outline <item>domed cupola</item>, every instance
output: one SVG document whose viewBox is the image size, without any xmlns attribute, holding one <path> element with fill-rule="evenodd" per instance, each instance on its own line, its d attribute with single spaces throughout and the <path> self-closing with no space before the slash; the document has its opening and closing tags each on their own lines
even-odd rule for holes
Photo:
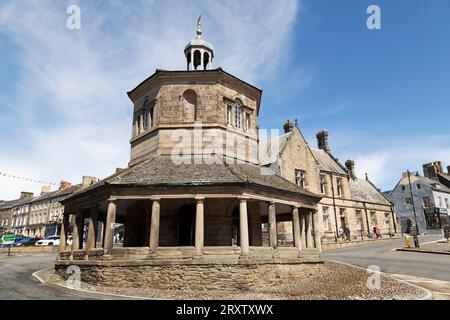
<svg viewBox="0 0 450 320">
<path fill-rule="evenodd" d="M 214 50 L 212 45 L 208 42 L 202 39 L 203 32 L 200 20 L 201 20 L 201 15 L 197 21 L 197 29 L 196 31 L 197 35 L 196 39 L 193 40 L 188 43 L 184 50 L 187 62 L 187 70 L 208 70 L 212 69 L 212 61 L 214 57 Z"/>
</svg>

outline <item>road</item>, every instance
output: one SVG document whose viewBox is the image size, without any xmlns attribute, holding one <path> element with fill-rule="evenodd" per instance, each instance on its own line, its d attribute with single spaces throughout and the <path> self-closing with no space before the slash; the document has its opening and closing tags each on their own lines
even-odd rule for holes
<svg viewBox="0 0 450 320">
<path fill-rule="evenodd" d="M 93 295 L 82 293 L 70 290 L 57 286 L 42 284 L 32 276 L 35 271 L 52 267 L 55 259 L 55 256 L 38 256 L 6 257 L 2 256 L 0 259 L 0 300 L 70 300 L 93 299 L 98 299 L 99 297 Z"/>
<path fill-rule="evenodd" d="M 403 240 L 382 241 L 364 246 L 340 249 L 324 253 L 327 259 L 341 261 L 366 268 L 371 265 L 378 265 L 383 273 L 406 275 L 399 278 L 427 288 L 440 295 L 440 298 L 450 298 L 450 255 L 445 255 L 395 251 L 395 249 L 403 246 Z M 117 297 L 111 297 L 74 291 L 57 286 L 42 284 L 32 276 L 35 271 L 53 267 L 55 256 L 26 256 L 10 257 L 0 256 L 0 300 L 21 299 L 46 300 L 117 299 Z M 419 241 L 424 242 L 439 240 L 442 236 L 422 236 Z"/>
<path fill-rule="evenodd" d="M 341 249 L 330 251 L 325 254 L 326 259 L 330 259 L 348 263 L 366 268 L 371 265 L 379 266 L 382 272 L 394 274 L 400 274 L 437 280 L 450 281 L 450 255 L 428 254 L 422 253 L 394 251 L 396 248 L 404 247 L 404 239 L 396 240 L 376 243 L 365 246 Z M 422 243 L 442 239 L 442 235 L 432 235 L 428 236 L 421 236 L 418 240 Z"/>
</svg>

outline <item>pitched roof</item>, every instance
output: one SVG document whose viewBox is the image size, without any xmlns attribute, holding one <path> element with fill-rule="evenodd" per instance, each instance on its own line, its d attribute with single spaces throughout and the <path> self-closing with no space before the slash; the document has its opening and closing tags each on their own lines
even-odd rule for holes
<svg viewBox="0 0 450 320">
<path fill-rule="evenodd" d="M 444 173 L 438 173 L 438 178 L 441 183 L 445 185 L 445 186 L 450 188 L 450 174 Z"/>
<path fill-rule="evenodd" d="M 0 203 L 0 210 L 9 209 L 10 209 L 17 206 L 22 205 L 29 203 L 30 203 L 36 198 L 34 197 L 26 197 L 28 198 L 20 199 L 16 199 Z"/>
<path fill-rule="evenodd" d="M 418 175 L 416 175 L 415 178 L 421 183 L 425 185 L 429 185 L 435 191 L 450 193 L 450 188 L 441 183 L 437 180 L 435 180 L 425 177 Z"/>
<path fill-rule="evenodd" d="M 79 185 L 75 185 L 59 190 L 51 191 L 43 194 L 34 198 L 33 198 L 32 202 L 44 201 L 49 199 L 63 197 L 71 194 L 80 189 L 82 185 L 78 184 Z"/>
<path fill-rule="evenodd" d="M 364 179 L 349 179 L 349 183 L 352 197 L 353 200 L 368 202 L 376 203 L 380 203 L 390 205 L 389 201 L 383 195 L 371 182 Z"/>
<path fill-rule="evenodd" d="M 85 189 L 78 190 L 73 196 L 105 185 L 166 186 L 191 186 L 245 183 L 266 187 L 313 197 L 320 198 L 320 196 L 305 190 L 263 167 L 251 164 L 175 164 L 169 156 L 160 156 L 128 168 L 106 178 Z"/>
<path fill-rule="evenodd" d="M 326 171 L 340 174 L 345 175 L 347 174 L 345 170 L 339 165 L 335 159 L 333 159 L 331 155 L 324 151 L 320 149 L 312 148 L 310 148 L 319 164 L 319 169 L 322 170 Z"/>
<path fill-rule="evenodd" d="M 48 192 L 38 196 L 25 198 L 23 199 L 18 199 L 7 201 L 0 203 L 0 210 L 9 209 L 22 205 L 30 203 L 37 202 L 59 197 L 66 197 L 73 193 L 81 188 L 81 184 L 77 184 L 79 185 L 74 185 L 64 189 Z"/>
<path fill-rule="evenodd" d="M 279 147 L 279 153 L 282 153 L 293 132 L 292 131 L 279 136 L 270 137 L 270 139 L 266 140 L 260 140 L 260 146 L 263 145 L 266 149 L 266 153 L 264 153 L 268 155 L 271 154 L 271 147 L 272 145 L 276 146 L 277 143 Z M 274 161 L 269 161 L 272 159 L 266 159 L 266 162 L 262 163 L 262 165 L 268 165 L 272 163 Z"/>
</svg>

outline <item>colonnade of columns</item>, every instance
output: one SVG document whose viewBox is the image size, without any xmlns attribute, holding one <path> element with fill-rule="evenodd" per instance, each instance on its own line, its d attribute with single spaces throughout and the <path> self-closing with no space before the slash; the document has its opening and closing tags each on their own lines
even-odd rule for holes
<svg viewBox="0 0 450 320">
<path fill-rule="evenodd" d="M 304 249 L 317 249 L 321 250 L 321 242 L 319 226 L 319 217 L 316 210 L 310 210 L 300 213 L 300 207 L 294 206 L 292 209 L 292 220 L 294 244 L 296 248 L 300 251 Z M 239 201 L 240 241 L 241 257 L 248 257 L 250 253 L 249 242 L 249 237 L 248 214 L 247 206 L 249 198 L 240 196 Z M 195 236 L 194 257 L 199 258 L 203 257 L 204 237 L 204 197 L 196 197 Z M 104 225 L 104 237 L 103 244 L 104 256 L 111 256 L 116 216 L 117 200 L 109 200 L 106 218 Z M 151 217 L 149 241 L 149 246 L 150 254 L 154 254 L 159 246 L 160 214 L 160 204 L 161 198 L 156 197 L 151 199 Z M 91 209 L 90 214 L 88 231 L 86 245 L 87 252 L 96 248 L 96 241 L 98 234 L 98 209 Z M 269 244 L 275 250 L 278 246 L 277 232 L 276 225 L 276 203 L 271 201 L 268 205 L 269 239 Z M 75 250 L 80 250 L 83 239 L 84 227 L 84 217 L 77 215 L 73 227 L 72 256 Z M 62 225 L 60 243 L 60 252 L 66 251 L 66 237 L 69 220 L 69 215 L 65 214 Z"/>
</svg>

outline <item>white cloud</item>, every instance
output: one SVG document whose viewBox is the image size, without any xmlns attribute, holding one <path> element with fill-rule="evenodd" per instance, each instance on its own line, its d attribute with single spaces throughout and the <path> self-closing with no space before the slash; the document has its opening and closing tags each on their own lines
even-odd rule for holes
<svg viewBox="0 0 450 320">
<path fill-rule="evenodd" d="M 247 81 L 260 82 L 273 75 L 289 56 L 289 44 L 299 8 L 298 1 L 178 1 L 111 1 L 105 2 L 79 1 L 82 15 L 81 30 L 70 31 L 66 27 L 66 8 L 71 2 L 41 0 L 5 2 L 0 4 L 0 33 L 14 43 L 14 49 L 4 47 L 0 50 L 15 50 L 16 62 L 21 69 L 6 72 L 19 72 L 16 87 L 18 93 L 0 92 L 4 105 L 15 106 L 0 112 L 3 117 L 18 119 L 12 134 L 0 136 L 0 148 L 8 147 L 8 152 L 0 157 L 0 169 L 16 175 L 57 182 L 61 179 L 69 179 L 76 183 L 86 174 L 102 177 L 113 172 L 115 167 L 126 165 L 129 155 L 128 141 L 131 130 L 131 103 L 125 94 L 157 69 L 185 69 L 183 50 L 186 43 L 195 36 L 195 20 L 199 13 L 204 13 L 205 39 L 212 42 L 216 50 L 215 64 Z M 0 177 L 0 199 L 16 198 L 21 190 L 39 191 L 42 186 Z M 21 141 L 20 147 L 10 148 L 12 138 Z"/>
<path fill-rule="evenodd" d="M 360 153 L 355 156 L 356 168 L 356 172 L 359 177 L 363 177 L 367 171 L 369 179 L 384 190 L 392 189 L 400 178 L 402 173 L 408 170 L 413 172 L 417 171 L 423 176 L 422 167 L 423 164 L 438 160 L 442 161 L 444 165 L 450 165 L 450 136 L 435 135 L 431 135 L 426 137 L 412 137 L 394 140 L 388 143 L 383 147 L 376 148 L 376 151 Z"/>
</svg>

